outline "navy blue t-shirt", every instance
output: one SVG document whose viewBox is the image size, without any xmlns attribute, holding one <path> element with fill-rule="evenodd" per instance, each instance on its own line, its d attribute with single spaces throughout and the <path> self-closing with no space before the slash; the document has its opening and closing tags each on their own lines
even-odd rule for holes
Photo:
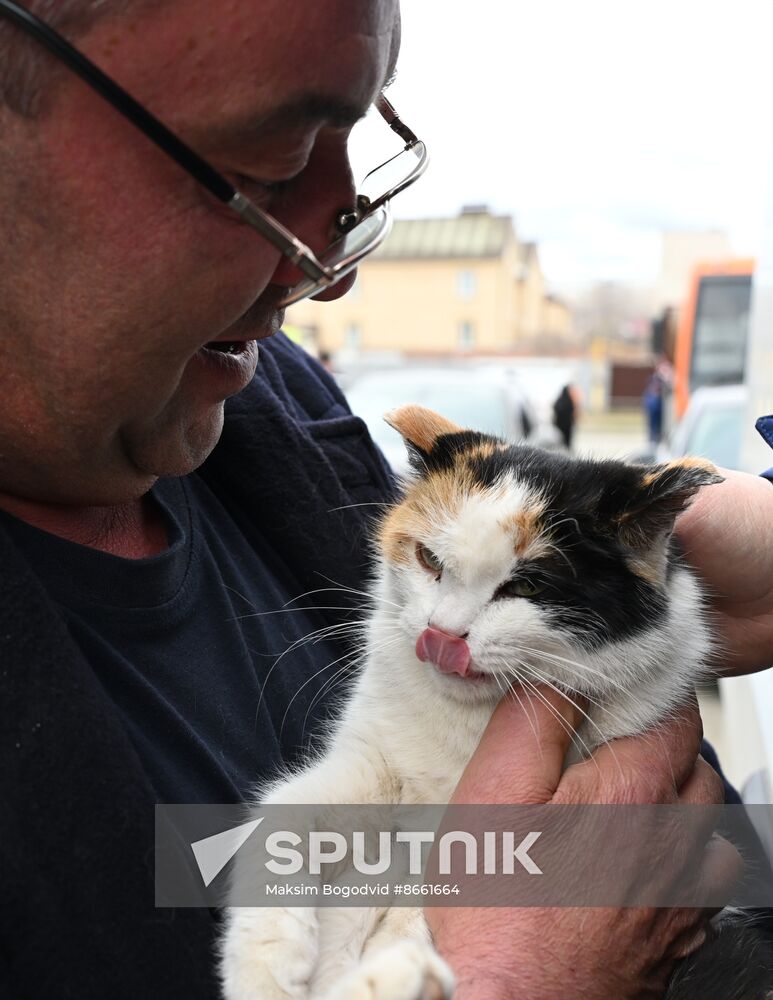
<svg viewBox="0 0 773 1000">
<path fill-rule="evenodd" d="M 255 783 L 296 759 L 331 704 L 323 689 L 343 665 L 340 646 L 324 641 L 301 643 L 288 652 L 292 644 L 325 624 L 312 611 L 301 609 L 307 603 L 334 604 L 324 595 L 295 603 L 301 592 L 276 554 L 251 535 L 251 545 L 222 505 L 196 473 L 185 478 L 161 480 L 151 493 L 166 519 L 169 548 L 161 554 L 138 560 L 124 559 L 50 535 L 1 512 L 0 516 L 63 616 L 74 639 L 118 709 L 160 802 L 235 802 L 247 796 Z"/>
</svg>

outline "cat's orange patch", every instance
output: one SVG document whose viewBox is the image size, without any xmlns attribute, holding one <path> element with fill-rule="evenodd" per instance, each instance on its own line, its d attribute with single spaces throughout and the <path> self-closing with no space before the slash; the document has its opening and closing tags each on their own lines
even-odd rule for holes
<svg viewBox="0 0 773 1000">
<path fill-rule="evenodd" d="M 664 553 L 654 550 L 648 552 L 629 554 L 626 558 L 626 562 L 630 570 L 636 575 L 655 588 L 662 588 L 665 583 L 667 565 Z"/>
<path fill-rule="evenodd" d="M 384 419 L 386 423 L 398 431 L 405 440 L 427 453 L 431 451 L 436 440 L 442 435 L 462 432 L 463 428 L 433 411 L 415 404 L 410 404 L 398 408 L 384 415 Z"/>
<path fill-rule="evenodd" d="M 696 469 L 700 469 L 711 475 L 718 475 L 717 470 L 715 465 L 708 460 L 700 457 L 688 456 L 679 459 L 670 461 L 645 475 L 642 480 L 642 485 L 648 487 L 654 484 L 658 479 L 662 477 L 666 470 L 675 468 Z"/>
<path fill-rule="evenodd" d="M 379 539 L 381 549 L 390 561 L 406 563 L 413 559 L 413 543 L 431 535 L 444 523 L 458 516 L 461 506 L 472 493 L 482 491 L 482 487 L 468 474 L 456 468 L 432 473 L 409 486 L 403 501 L 389 512 L 381 525 Z"/>
<path fill-rule="evenodd" d="M 533 504 L 521 508 L 504 520 L 501 527 L 513 537 L 515 555 L 522 559 L 535 559 L 547 555 L 551 547 L 550 539 L 545 536 L 543 517 L 545 506 L 538 504 Z"/>
<path fill-rule="evenodd" d="M 478 442 L 472 445 L 462 453 L 465 461 L 470 462 L 490 459 L 498 453 L 508 450 L 508 445 L 495 440 L 491 441 L 487 440 L 482 442 Z"/>
</svg>

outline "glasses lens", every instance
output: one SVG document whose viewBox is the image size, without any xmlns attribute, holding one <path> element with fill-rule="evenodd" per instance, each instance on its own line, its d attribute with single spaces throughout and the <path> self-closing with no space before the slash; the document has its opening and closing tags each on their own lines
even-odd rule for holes
<svg viewBox="0 0 773 1000">
<path fill-rule="evenodd" d="M 423 142 L 419 141 L 405 149 L 369 173 L 364 179 L 358 191 L 367 198 L 370 204 L 369 213 L 363 220 L 329 246 L 318 258 L 320 263 L 335 271 L 335 281 L 326 283 L 307 280 L 293 288 L 280 304 L 286 306 L 312 295 L 333 284 L 348 273 L 366 256 L 376 249 L 389 233 L 391 225 L 390 199 L 405 189 L 423 174 L 428 162 L 426 148 Z"/>
<path fill-rule="evenodd" d="M 361 260 L 378 247 L 391 229 L 391 214 L 387 205 L 383 205 L 356 225 L 351 231 L 343 235 L 331 244 L 317 258 L 321 264 L 335 272 L 335 281 L 326 283 L 307 280 L 292 288 L 279 305 L 287 306 L 320 291 L 334 283 L 354 269 Z"/>
<path fill-rule="evenodd" d="M 425 169 L 428 161 L 425 144 L 420 141 L 409 148 L 405 149 L 366 175 L 358 192 L 366 196 L 375 207 L 384 203 L 406 188 L 421 176 Z"/>
</svg>

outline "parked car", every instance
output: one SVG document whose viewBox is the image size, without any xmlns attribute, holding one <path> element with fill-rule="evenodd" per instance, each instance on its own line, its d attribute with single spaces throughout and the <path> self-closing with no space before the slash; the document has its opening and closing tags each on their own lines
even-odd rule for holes
<svg viewBox="0 0 773 1000">
<path fill-rule="evenodd" d="M 493 434 L 515 442 L 534 438 L 537 428 L 537 418 L 529 399 L 503 375 L 494 371 L 466 371 L 456 368 L 410 368 L 398 370 L 375 372 L 360 377 L 347 391 L 347 397 L 353 412 L 364 419 L 372 436 L 396 472 L 401 473 L 407 471 L 407 458 L 404 445 L 398 433 L 385 423 L 383 414 L 404 404 L 414 403 L 434 410 L 463 427 Z"/>
<path fill-rule="evenodd" d="M 684 415 L 674 430 L 667 445 L 658 451 L 658 461 L 689 455 L 704 457 L 719 466 L 737 470 L 740 466 L 740 454 L 748 390 L 743 384 L 722 386 L 703 387 L 694 391 Z"/>
</svg>

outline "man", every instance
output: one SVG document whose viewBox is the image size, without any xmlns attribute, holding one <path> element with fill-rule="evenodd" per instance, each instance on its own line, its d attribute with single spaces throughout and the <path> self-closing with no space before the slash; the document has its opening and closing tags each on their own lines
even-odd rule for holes
<svg viewBox="0 0 773 1000">
<path fill-rule="evenodd" d="M 230 801 L 302 749 L 327 676 L 314 677 L 347 651 L 334 641 L 288 659 L 287 670 L 268 668 L 287 643 L 335 620 L 307 610 L 276 627 L 265 613 L 333 578 L 356 591 L 364 577 L 366 519 L 343 505 L 384 499 L 390 488 L 384 466 L 330 380 L 282 339 L 256 345 L 281 327 L 281 298 L 302 276 L 274 246 L 240 222 L 90 89 L 1 20 L 0 240 L 5 249 L 0 277 L 0 638 L 1 842 L 5 896 L 0 928 L 0 996 L 212 998 L 214 920 L 207 911 L 154 909 L 151 892 L 154 801 Z M 318 253 L 329 244 L 337 212 L 355 201 L 346 149 L 348 133 L 392 73 L 400 38 L 395 0 L 341 0 L 288 4 L 283 0 L 70 2 L 37 4 L 83 51 L 224 175 Z M 568 974 L 578 996 L 624 998 L 662 987 L 674 961 L 700 944 L 706 915 L 691 911 L 565 912 L 558 917 L 525 910 L 509 923 L 466 911 L 432 914 L 439 946 L 459 974 L 459 997 L 563 996 Z M 502 706 L 457 793 L 468 801 L 540 801 L 566 794 L 573 801 L 720 801 L 722 784 L 698 754 L 700 723 L 693 710 L 658 733 L 665 753 L 654 760 L 648 740 L 624 740 L 625 775 L 602 753 L 595 768 L 559 771 L 563 729 L 547 711 L 539 717 L 542 751 L 520 757 L 534 766 L 515 769 L 513 750 L 533 740 L 525 719 Z M 702 877 L 721 887 L 734 878 L 738 859 L 720 846 L 703 854 Z M 225 398 L 233 397 L 223 432 Z"/>
</svg>

